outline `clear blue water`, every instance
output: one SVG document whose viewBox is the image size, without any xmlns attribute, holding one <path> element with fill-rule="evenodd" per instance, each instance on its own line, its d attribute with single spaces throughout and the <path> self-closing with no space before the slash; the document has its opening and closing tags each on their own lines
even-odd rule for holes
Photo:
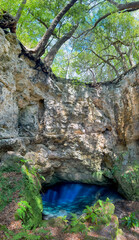
<svg viewBox="0 0 139 240">
<path fill-rule="evenodd" d="M 92 205 L 99 199 L 104 200 L 106 200 L 107 197 L 113 201 L 113 202 L 118 199 L 122 199 L 121 195 L 113 188 L 115 187 L 105 186 L 91 185 L 87 184 L 71 183 L 58 183 L 50 187 L 46 192 L 41 194 L 42 195 L 43 207 L 43 215 L 45 215 L 45 219 L 53 217 L 63 216 L 67 215 L 68 216 L 72 213 L 77 213 L 75 214 L 80 215 L 87 205 L 91 206 Z"/>
</svg>

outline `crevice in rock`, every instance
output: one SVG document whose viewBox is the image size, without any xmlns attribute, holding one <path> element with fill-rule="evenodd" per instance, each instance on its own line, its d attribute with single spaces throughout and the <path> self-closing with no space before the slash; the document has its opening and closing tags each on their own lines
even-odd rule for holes
<svg viewBox="0 0 139 240">
<path fill-rule="evenodd" d="M 38 109 L 38 117 L 40 125 L 42 125 L 44 120 L 44 116 L 45 108 L 44 99 L 40 99 L 42 100 L 39 100 Z"/>
</svg>

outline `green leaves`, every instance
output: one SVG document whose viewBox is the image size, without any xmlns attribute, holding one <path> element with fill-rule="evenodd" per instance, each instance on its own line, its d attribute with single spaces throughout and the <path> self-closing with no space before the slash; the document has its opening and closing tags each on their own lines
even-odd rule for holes
<svg viewBox="0 0 139 240">
<path fill-rule="evenodd" d="M 85 224 L 81 222 L 79 218 L 78 218 L 76 214 L 72 213 L 71 215 L 72 215 L 70 226 L 70 232 L 77 233 L 78 232 L 87 233 L 87 229 Z"/>
<path fill-rule="evenodd" d="M 71 30 L 72 26 L 79 23 L 79 27 L 73 35 L 72 39 L 59 50 L 58 52 L 52 68 L 55 73 L 60 76 L 70 78 L 92 82 L 97 81 L 105 81 L 113 79 L 138 63 L 139 55 L 138 57 L 139 47 L 138 39 L 139 33 L 139 23 L 137 17 L 130 12 L 117 12 L 117 7 L 108 1 L 102 1 L 89 2 L 86 0 L 81 1 L 77 1 L 58 23 L 50 38 L 46 48 L 46 54 L 56 42 L 58 38 L 62 37 Z M 28 0 L 22 12 L 21 18 L 19 20 L 16 32 L 18 39 L 29 48 L 34 48 L 40 40 L 54 19 L 61 10 L 70 0 L 57 0 L 49 1 L 43 0 Z M 16 16 L 17 11 L 22 1 L 23 0 L 0 0 L 0 9 L 4 9 L 14 16 Z M 88 73 L 89 69 L 94 72 L 94 76 L 90 73 Z M 92 27 L 98 22 L 95 28 Z M 124 2 L 118 1 L 119 4 Z"/>
<path fill-rule="evenodd" d="M 129 229 L 133 227 L 139 227 L 139 220 L 136 218 L 135 213 L 132 212 L 129 216 L 126 216 L 122 218 L 122 224 L 125 226 Z"/>
</svg>

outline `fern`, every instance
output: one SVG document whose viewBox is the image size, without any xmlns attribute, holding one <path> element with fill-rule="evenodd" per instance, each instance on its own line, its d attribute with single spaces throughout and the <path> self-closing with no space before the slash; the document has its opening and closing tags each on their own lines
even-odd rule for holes
<svg viewBox="0 0 139 240">
<path fill-rule="evenodd" d="M 24 186 L 23 184 L 22 197 L 23 195 L 22 199 L 18 205 L 19 205 L 19 207 L 16 212 L 15 216 L 16 220 L 21 219 L 22 221 L 23 227 L 27 229 L 31 229 L 36 227 L 39 226 L 42 220 L 42 211 L 43 207 L 42 206 L 42 202 L 41 197 L 39 192 L 41 187 L 40 183 L 38 179 L 36 171 L 33 167 L 33 169 L 26 167 L 28 166 L 23 165 L 22 168 L 23 180 Z"/>
<path fill-rule="evenodd" d="M 71 222 L 69 226 L 69 231 L 72 233 L 76 233 L 81 232 L 87 234 L 87 229 L 85 224 L 81 222 L 80 218 L 78 218 L 76 214 L 72 213 L 71 216 L 72 214 Z"/>
</svg>

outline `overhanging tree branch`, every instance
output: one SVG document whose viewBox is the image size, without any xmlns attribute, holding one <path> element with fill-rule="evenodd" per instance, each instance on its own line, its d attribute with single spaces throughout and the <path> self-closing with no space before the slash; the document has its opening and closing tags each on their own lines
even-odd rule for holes
<svg viewBox="0 0 139 240">
<path fill-rule="evenodd" d="M 130 11 L 134 11 L 138 9 L 139 9 L 139 1 L 135 1 L 128 3 L 123 4 L 119 4 L 112 0 L 106 0 L 109 2 L 114 5 L 118 8 L 118 11 L 123 11 L 121 10 Z"/>
<path fill-rule="evenodd" d="M 69 9 L 78 1 L 76 0 L 71 0 L 57 15 L 54 19 L 49 27 L 45 33 L 42 38 L 34 49 L 27 49 L 29 53 L 31 53 L 35 59 L 39 59 L 44 53 L 45 49 L 45 45 L 46 46 L 48 41 L 57 25 L 65 14 L 69 11 Z"/>
<path fill-rule="evenodd" d="M 42 19 L 37 16 L 34 15 L 32 11 L 31 12 L 29 8 L 29 13 L 39 22 L 47 29 L 49 28 L 49 25 L 45 23 Z M 52 34 L 55 38 L 59 39 L 59 37 L 53 32 Z"/>
<path fill-rule="evenodd" d="M 125 12 L 134 11 L 138 9 L 139 9 L 139 1 L 130 3 L 122 4 L 117 5 L 115 2 L 115 4 L 113 3 L 115 6 L 116 4 L 117 10 L 110 12 L 106 14 L 99 18 L 91 29 L 88 30 L 93 30 L 98 24 L 100 22 L 104 19 L 113 14 L 117 12 L 121 12 L 123 11 Z M 106 0 L 112 3 L 114 1 L 108 0 Z"/>
<path fill-rule="evenodd" d="M 86 35 L 95 28 L 96 28 L 96 27 L 101 21 L 105 19 L 109 16 L 113 14 L 118 12 L 121 13 L 135 11 L 139 9 L 139 1 L 135 2 L 128 3 L 124 4 L 118 4 L 112 0 L 106 0 L 117 7 L 117 9 L 111 12 L 109 12 L 98 19 L 93 26 L 93 27 L 90 28 L 86 30 L 76 37 L 77 38 L 81 37 L 82 35 Z"/>
<path fill-rule="evenodd" d="M 71 30 L 72 31 L 70 31 L 57 41 L 50 50 L 44 60 L 45 65 L 48 67 L 50 67 L 53 62 L 54 59 L 58 51 L 63 44 L 69 39 L 70 39 L 73 34 L 77 28 L 78 27 L 78 23 L 77 25 L 73 26 Z"/>
<path fill-rule="evenodd" d="M 17 12 L 16 17 L 15 17 L 17 22 L 18 22 L 21 16 L 23 10 L 25 6 L 27 0 L 23 0 Z"/>
<path fill-rule="evenodd" d="M 90 51 L 100 59 L 105 63 L 109 65 L 115 72 L 118 77 L 119 75 L 119 74 L 117 70 L 114 65 L 111 64 L 109 60 L 104 59 L 103 57 L 99 55 L 94 51 L 91 49 L 87 49 Z"/>
<path fill-rule="evenodd" d="M 27 0 L 23 0 L 17 12 L 16 17 L 14 17 L 6 11 L 2 10 L 1 9 L 0 16 L 0 27 L 4 29 L 9 28 L 12 33 L 16 33 L 16 26 L 21 16 L 23 10 L 25 6 Z"/>
</svg>

